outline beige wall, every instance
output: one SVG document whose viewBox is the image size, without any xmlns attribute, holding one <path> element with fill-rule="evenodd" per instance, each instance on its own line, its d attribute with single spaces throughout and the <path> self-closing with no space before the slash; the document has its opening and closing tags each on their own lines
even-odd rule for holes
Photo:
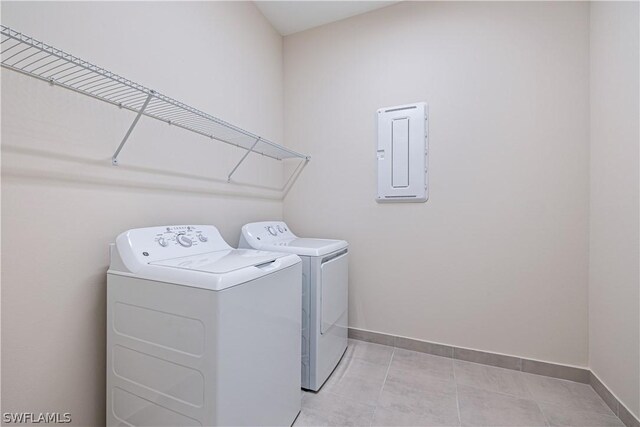
<svg viewBox="0 0 640 427">
<path fill-rule="evenodd" d="M 345 238 L 351 243 L 350 326 L 444 343 L 590 368 L 638 415 L 638 383 L 627 379 L 638 376 L 638 183 L 627 180 L 638 175 L 638 110 L 637 25 L 638 5 L 592 5 L 585 3 L 404 3 L 284 38 L 284 53 L 281 39 L 251 3 L 1 3 L 3 23 L 276 141 L 283 138 L 283 90 L 286 143 L 314 157 L 284 201 L 285 218 L 298 234 Z M 134 115 L 2 69 L 2 411 L 71 411 L 76 425 L 99 425 L 104 423 L 105 279 L 108 243 L 123 229 L 166 223 L 214 223 L 232 245 L 243 222 L 283 216 L 281 164 L 268 159 L 250 158 L 237 175 L 247 185 L 227 185 L 224 177 L 242 153 L 237 150 L 143 118 L 121 155 L 121 167 L 111 167 L 109 160 Z M 430 200 L 425 204 L 379 204 L 375 202 L 375 110 L 380 107 L 425 100 L 430 106 Z"/>
<path fill-rule="evenodd" d="M 313 159 L 285 200 L 285 219 L 296 233 L 347 239 L 351 245 L 350 280 L 350 325 L 354 327 L 460 346 L 579 366 L 587 366 L 587 310 L 589 155 L 589 3 L 501 3 L 405 2 L 373 12 L 285 37 L 285 141 L 294 148 L 309 152 Z M 430 109 L 430 200 L 424 204 L 376 204 L 375 195 L 376 108 L 426 100 Z"/>
<path fill-rule="evenodd" d="M 601 2 L 591 4 L 591 165 L 589 304 L 589 363 L 592 370 L 636 416 L 640 416 L 640 283 L 639 266 L 640 252 L 639 237 L 640 203 L 639 166 L 640 111 L 639 104 L 639 22 L 640 18 L 638 3 Z"/>
<path fill-rule="evenodd" d="M 2 411 L 70 411 L 75 425 L 104 425 L 105 396 L 105 293 L 108 246 L 120 232 L 130 228 L 171 223 L 210 223 L 218 225 L 224 237 L 232 244 L 237 243 L 241 224 L 250 221 L 282 217 L 281 192 L 255 186 L 235 186 L 221 182 L 243 152 L 143 117 L 120 157 L 121 167 L 112 167 L 109 160 L 133 118 L 132 113 L 3 69 L 2 81 Z M 252 3 L 25 3 L 2 2 L 2 23 L 220 117 L 271 139 L 282 140 L 282 40 Z M 282 166 L 277 161 L 258 157 L 241 166 L 237 179 L 273 188 L 282 186 Z"/>
</svg>

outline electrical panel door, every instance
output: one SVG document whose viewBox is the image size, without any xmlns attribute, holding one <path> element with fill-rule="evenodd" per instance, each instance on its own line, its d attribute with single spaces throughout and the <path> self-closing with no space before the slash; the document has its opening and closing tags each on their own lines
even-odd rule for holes
<svg viewBox="0 0 640 427">
<path fill-rule="evenodd" d="M 378 109 L 378 134 L 377 157 L 378 168 L 377 179 L 377 202 L 425 202 L 428 198 L 428 138 L 427 131 L 428 127 L 427 106 L 426 102 Z"/>
</svg>

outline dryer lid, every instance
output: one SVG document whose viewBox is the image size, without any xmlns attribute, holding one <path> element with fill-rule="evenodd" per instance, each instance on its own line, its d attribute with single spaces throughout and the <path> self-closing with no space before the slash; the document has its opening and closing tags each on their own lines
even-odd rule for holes
<svg viewBox="0 0 640 427">
<path fill-rule="evenodd" d="M 287 224 L 281 221 L 266 221 L 245 224 L 242 228 L 242 233 L 240 243 L 241 247 L 270 251 L 283 252 L 303 256 L 324 256 L 348 247 L 348 243 L 343 240 L 339 240 L 312 238 L 300 238 L 293 233 L 289 228 Z"/>
<path fill-rule="evenodd" d="M 277 253 L 242 249 L 232 249 L 205 253 L 194 255 L 151 262 L 148 264 L 159 266 L 217 274 L 224 274 L 250 267 L 259 266 L 273 261 L 282 256 Z"/>
</svg>

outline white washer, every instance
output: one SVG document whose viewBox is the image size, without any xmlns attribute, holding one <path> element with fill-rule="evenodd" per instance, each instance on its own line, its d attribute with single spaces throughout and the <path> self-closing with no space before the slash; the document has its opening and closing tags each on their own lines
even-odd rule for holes
<svg viewBox="0 0 640 427">
<path fill-rule="evenodd" d="M 340 360 L 347 348 L 348 336 L 348 242 L 341 240 L 298 238 L 284 222 L 271 221 L 246 224 L 242 229 L 240 247 L 282 252 L 299 255 L 302 260 L 302 388 L 318 391 L 325 382 Z"/>
<path fill-rule="evenodd" d="M 271 252 L 231 249 L 214 226 L 169 226 L 134 229 L 121 234 L 111 246 L 111 260 L 107 281 L 107 426 L 179 426 L 291 425 L 300 411 L 300 356 L 301 262 L 298 256 Z"/>
</svg>

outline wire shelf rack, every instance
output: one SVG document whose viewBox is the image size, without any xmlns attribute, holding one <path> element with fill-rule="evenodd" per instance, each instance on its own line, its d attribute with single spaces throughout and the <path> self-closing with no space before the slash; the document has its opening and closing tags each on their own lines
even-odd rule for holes
<svg viewBox="0 0 640 427">
<path fill-rule="evenodd" d="M 113 156 L 112 161 L 113 165 L 118 165 L 118 156 L 128 139 L 141 116 L 147 116 L 201 135 L 205 137 L 239 147 L 247 151 L 228 176 L 228 181 L 251 151 L 278 160 L 293 158 L 301 159 L 306 162 L 310 157 L 291 150 L 211 115 L 178 101 L 42 42 L 25 35 L 6 26 L 0 24 L 0 50 L 1 66 L 48 82 L 137 113 L 135 118 Z"/>
</svg>

